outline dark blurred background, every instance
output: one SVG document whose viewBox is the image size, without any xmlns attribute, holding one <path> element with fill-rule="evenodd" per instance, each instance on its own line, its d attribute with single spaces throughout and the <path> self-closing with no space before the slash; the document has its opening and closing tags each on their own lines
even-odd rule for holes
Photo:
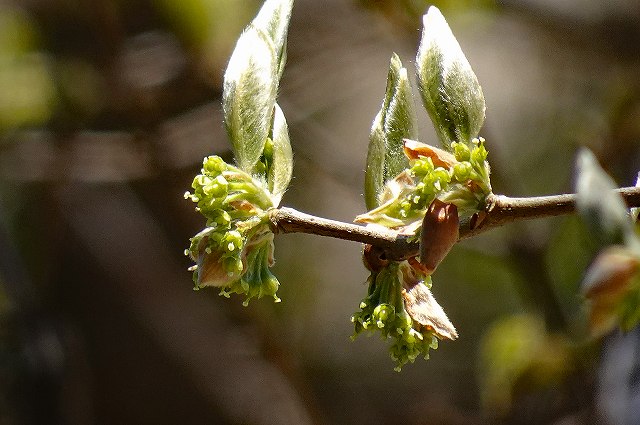
<svg viewBox="0 0 640 425">
<path fill-rule="evenodd" d="M 0 4 L 0 424 L 435 424 L 449 425 L 502 424 L 640 424 L 640 333 L 615 334 L 596 341 L 588 336 L 578 282 L 597 248 L 576 218 L 565 217 L 511 225 L 457 245 L 435 275 L 433 291 L 462 335 L 457 342 L 443 342 L 428 362 L 420 360 L 396 374 L 383 341 L 362 336 L 352 343 L 350 317 L 367 291 L 359 244 L 305 235 L 277 236 L 275 272 L 281 281 L 281 305 L 262 299 L 243 309 L 240 298 L 225 300 L 214 289 L 194 293 L 183 250 L 204 221 L 182 197 L 207 154 L 232 158 L 220 115 L 221 78 L 236 38 L 260 6 L 259 0 L 4 0 Z M 640 3 L 635 0 L 443 0 L 438 2 L 484 87 L 488 118 L 481 134 L 487 139 L 495 193 L 523 196 L 571 192 L 574 152 L 582 144 L 591 148 L 620 185 L 634 185 L 640 163 Z M 426 0 L 296 0 L 289 37 L 289 60 L 278 97 L 289 123 L 295 158 L 294 180 L 282 203 L 309 213 L 345 221 L 364 211 L 362 192 L 368 131 L 383 96 L 389 58 L 395 50 L 412 73 Z M 435 144 L 435 135 L 422 111 L 420 140 Z"/>
</svg>

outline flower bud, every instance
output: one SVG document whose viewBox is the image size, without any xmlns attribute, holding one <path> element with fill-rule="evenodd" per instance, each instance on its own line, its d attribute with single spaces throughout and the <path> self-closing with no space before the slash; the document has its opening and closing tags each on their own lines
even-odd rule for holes
<svg viewBox="0 0 640 425">
<path fill-rule="evenodd" d="M 640 260 L 634 255 L 623 247 L 619 246 L 612 246 L 599 254 L 589 268 L 583 281 L 582 286 L 582 290 L 586 297 L 591 298 L 599 297 L 609 295 L 615 295 L 625 290 L 629 280 L 635 275 L 638 270 L 640 264 Z"/>
<path fill-rule="evenodd" d="M 455 165 L 453 171 L 453 175 L 455 179 L 459 182 L 464 182 L 469 179 L 472 171 L 472 165 L 468 162 L 462 162 Z"/>
<path fill-rule="evenodd" d="M 423 18 L 424 29 L 416 61 L 419 91 L 442 144 L 447 147 L 454 141 L 468 143 L 477 136 L 484 121 L 485 111 L 485 103 L 481 88 L 475 75 L 461 48 L 443 16 L 437 8 L 432 6 Z"/>
<path fill-rule="evenodd" d="M 217 198 L 224 198 L 227 194 L 228 183 L 224 176 L 220 175 L 212 179 L 210 179 L 207 183 L 203 185 L 203 191 L 205 195 L 210 196 Z"/>
<path fill-rule="evenodd" d="M 471 151 L 470 160 L 473 163 L 478 165 L 484 163 L 487 157 L 488 153 L 484 145 L 484 138 L 477 138 L 473 139 L 473 143 L 474 147 Z"/>
<path fill-rule="evenodd" d="M 393 317 L 395 313 L 393 306 L 386 304 L 380 304 L 374 309 L 373 314 L 373 318 L 375 321 L 378 328 L 384 328 L 387 321 L 393 322 Z"/>
<path fill-rule="evenodd" d="M 451 143 L 451 147 L 453 150 L 455 158 L 459 161 L 469 161 L 471 152 L 467 144 L 456 142 Z"/>
<path fill-rule="evenodd" d="M 211 177 L 215 177 L 220 174 L 227 169 L 227 164 L 218 156 L 211 156 L 204 158 L 203 163 L 202 173 Z"/>
</svg>

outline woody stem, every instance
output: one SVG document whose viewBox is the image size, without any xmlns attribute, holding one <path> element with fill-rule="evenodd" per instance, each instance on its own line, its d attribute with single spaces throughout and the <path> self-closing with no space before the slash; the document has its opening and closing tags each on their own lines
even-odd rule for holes
<svg viewBox="0 0 640 425">
<path fill-rule="evenodd" d="M 395 231 L 380 227 L 358 225 L 323 218 L 303 213 L 291 208 L 272 209 L 269 214 L 272 230 L 276 233 L 304 233 L 331 237 L 374 245 L 383 251 L 386 258 L 396 260 L 407 259 L 418 254 L 419 246 L 417 241 L 409 242 L 407 236 L 399 234 Z M 460 221 L 459 239 L 465 239 L 503 225 L 517 221 L 570 214 L 575 212 L 576 194 L 568 194 L 523 198 L 514 198 L 501 195 L 490 194 L 486 199 L 482 213 L 485 217 L 472 229 L 470 219 Z M 625 201 L 628 207 L 640 207 L 640 187 L 626 187 L 615 189 Z"/>
</svg>

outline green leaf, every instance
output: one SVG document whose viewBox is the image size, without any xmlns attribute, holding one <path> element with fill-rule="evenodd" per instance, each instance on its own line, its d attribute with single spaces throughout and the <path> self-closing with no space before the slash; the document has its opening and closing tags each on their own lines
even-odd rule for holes
<svg viewBox="0 0 640 425">
<path fill-rule="evenodd" d="M 403 68 L 399 56 L 395 54 L 391 57 L 385 96 L 380 110 L 373 121 L 370 137 L 365 178 L 365 199 L 367 207 L 370 211 L 381 204 L 379 197 L 386 183 L 408 167 L 408 161 L 403 151 L 403 138 L 416 138 L 415 114 L 412 94 L 406 68 Z"/>
<path fill-rule="evenodd" d="M 638 244 L 626 206 L 621 196 L 613 191 L 617 186 L 613 180 L 600 166 L 594 155 L 590 150 L 584 148 L 579 151 L 577 159 L 577 178 L 576 187 L 577 195 L 576 204 L 577 210 L 587 225 L 591 233 L 597 241 L 603 245 L 619 244 L 624 243 L 632 246 Z"/>
<path fill-rule="evenodd" d="M 250 25 L 240 36 L 230 60 L 224 77 L 223 100 L 224 122 L 231 141 L 238 167 L 246 172 L 251 173 L 262 154 L 270 128 L 276 97 L 278 84 L 277 73 L 277 58 L 271 39 L 262 31 Z"/>
<path fill-rule="evenodd" d="M 261 30 L 270 37 L 273 43 L 278 61 L 278 79 L 282 75 L 286 61 L 287 32 L 293 5 L 293 0 L 267 0 L 254 20 L 253 25 Z"/>
<path fill-rule="evenodd" d="M 225 125 L 232 143 L 237 165 L 243 170 L 260 178 L 266 178 L 264 166 L 257 167 L 258 163 L 263 155 L 267 138 L 273 130 L 271 126 L 274 118 L 274 110 L 279 80 L 282 74 L 286 60 L 287 31 L 294 0 L 267 0 L 256 17 L 239 38 L 225 74 L 223 92 L 223 104 Z"/>
<path fill-rule="evenodd" d="M 473 138 L 477 137 L 484 121 L 485 113 L 485 103 L 482 90 L 475 75 L 458 42 L 440 11 L 432 5 L 423 19 L 424 28 L 416 60 L 418 82 L 418 86 L 424 105 L 428 112 L 441 142 L 446 149 L 450 149 L 451 141 L 470 143 Z"/>
<path fill-rule="evenodd" d="M 289 138 L 288 127 L 283 113 L 278 104 L 276 102 L 274 116 L 272 133 L 273 149 L 273 161 L 269 170 L 268 177 L 268 186 L 274 207 L 278 206 L 283 194 L 287 188 L 291 179 L 293 166 L 293 156 Z"/>
</svg>

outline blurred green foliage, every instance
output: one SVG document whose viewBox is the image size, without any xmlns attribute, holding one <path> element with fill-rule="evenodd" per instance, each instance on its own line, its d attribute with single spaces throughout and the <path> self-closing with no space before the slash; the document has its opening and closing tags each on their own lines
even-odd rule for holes
<svg viewBox="0 0 640 425">
<path fill-rule="evenodd" d="M 220 60 L 218 56 L 222 52 L 230 52 L 230 48 L 236 41 L 240 31 L 255 14 L 262 2 L 258 0 L 248 0 L 240 2 L 236 0 L 186 0 L 182 1 L 164 0 L 152 0 L 159 13 L 165 20 L 186 46 L 194 50 L 207 66 L 219 66 Z M 210 71 L 217 74 L 220 69 L 211 69 Z"/>
<path fill-rule="evenodd" d="M 450 13 L 462 12 L 472 10 L 494 9 L 496 6 L 496 0 L 355 0 L 362 5 L 368 8 L 380 11 L 397 24 L 405 26 L 413 27 L 419 19 L 431 5 L 438 7 L 446 16 Z"/>
<path fill-rule="evenodd" d="M 572 318 L 572 324 L 578 333 L 586 331 L 584 320 L 584 301 L 580 295 L 580 283 L 589 264 L 597 251 L 597 247 L 590 238 L 586 228 L 577 216 L 564 218 L 551 235 L 545 255 L 545 263 L 556 294 L 561 304 L 565 309 L 568 317 Z"/>
<path fill-rule="evenodd" d="M 0 7 L 0 136 L 15 130 L 48 125 L 59 128 L 72 128 L 101 125 L 118 121 L 117 117 L 130 113 L 120 97 L 128 90 L 137 87 L 123 87 L 122 75 L 127 72 L 122 66 L 129 66 L 116 50 L 116 56 L 107 61 L 110 66 L 104 66 L 105 56 L 114 53 L 105 42 L 118 40 L 125 44 L 133 29 L 125 19 L 116 16 L 114 22 L 108 22 L 109 17 L 100 15 L 106 10 L 101 6 L 94 10 L 87 5 L 74 6 L 70 3 L 59 1 L 50 5 L 56 11 L 22 8 L 8 3 Z M 229 0 L 192 0 L 177 2 L 165 0 L 153 0 L 147 5 L 115 1 L 109 6 L 115 13 L 129 11 L 134 14 L 143 9 L 147 19 L 160 21 L 178 40 L 193 63 L 195 69 L 213 93 L 221 78 L 220 72 L 242 27 L 261 5 L 258 0 L 240 2 Z M 83 42 L 90 48 L 86 51 Z M 98 46 L 89 47 L 92 42 Z"/>
<path fill-rule="evenodd" d="M 6 6 L 0 6 L 0 94 L 0 133 L 14 128 L 32 125 L 41 125 L 49 119 L 52 113 L 55 91 L 49 68 L 49 58 L 38 50 L 39 44 L 39 37 L 37 28 L 29 17 L 19 10 Z"/>
<path fill-rule="evenodd" d="M 544 320 L 534 315 L 514 315 L 500 320 L 490 326 L 484 336 L 480 346 L 479 375 L 482 400 L 486 411 L 499 418 L 506 415 L 512 408 L 513 399 L 522 394 L 530 393 L 540 388 L 559 387 L 574 366 L 567 340 L 562 335 L 546 333 Z"/>
</svg>

